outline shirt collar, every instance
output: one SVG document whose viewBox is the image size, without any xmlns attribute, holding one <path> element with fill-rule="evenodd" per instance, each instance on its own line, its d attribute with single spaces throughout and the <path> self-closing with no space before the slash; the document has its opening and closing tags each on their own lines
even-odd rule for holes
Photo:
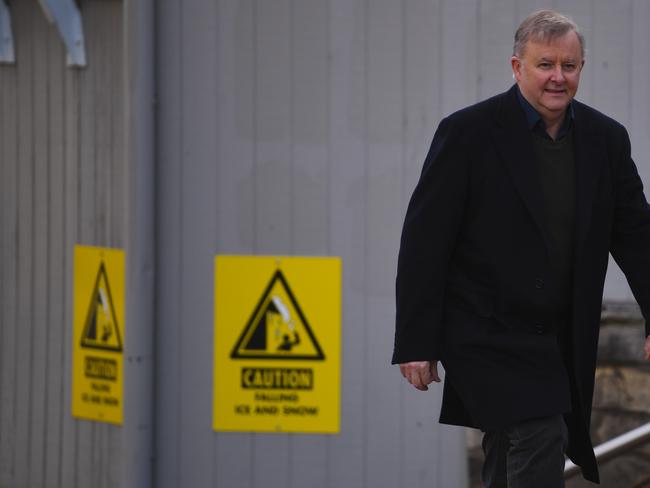
<svg viewBox="0 0 650 488">
<path fill-rule="evenodd" d="M 540 115 L 530 103 L 525 98 L 522 94 L 517 84 L 516 87 L 516 91 L 519 102 L 525 114 L 529 130 L 534 131 L 539 131 L 550 138 L 546 132 L 544 123 Z M 573 102 L 571 101 L 568 106 L 563 124 L 558 133 L 558 140 L 566 136 L 571 126 L 575 116 L 573 106 Z"/>
</svg>

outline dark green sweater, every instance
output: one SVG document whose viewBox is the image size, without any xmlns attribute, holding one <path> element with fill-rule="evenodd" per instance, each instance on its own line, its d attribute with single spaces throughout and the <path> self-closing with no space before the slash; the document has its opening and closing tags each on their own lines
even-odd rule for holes
<svg viewBox="0 0 650 488">
<path fill-rule="evenodd" d="M 539 178 L 544 199 L 547 234 L 549 238 L 549 254 L 551 267 L 547 284 L 547 290 L 551 312 L 558 317 L 568 317 L 571 302 L 575 216 L 575 171 L 573 141 L 573 132 L 571 129 L 565 137 L 557 141 L 533 133 L 533 142 Z"/>
</svg>

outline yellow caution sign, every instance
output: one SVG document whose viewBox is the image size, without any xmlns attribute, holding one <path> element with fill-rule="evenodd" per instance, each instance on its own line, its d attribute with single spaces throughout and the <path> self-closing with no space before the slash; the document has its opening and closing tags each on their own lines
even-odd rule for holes
<svg viewBox="0 0 650 488">
<path fill-rule="evenodd" d="M 123 416 L 123 358 L 124 316 L 124 254 L 123 250 L 83 246 L 75 246 L 74 255 L 74 304 L 72 414 L 76 417 L 92 420 L 121 424 Z"/>
<path fill-rule="evenodd" d="M 215 262 L 215 338 L 213 428 L 218 431 L 338 433 L 340 421 L 341 262 L 339 258 L 217 256 Z"/>
</svg>

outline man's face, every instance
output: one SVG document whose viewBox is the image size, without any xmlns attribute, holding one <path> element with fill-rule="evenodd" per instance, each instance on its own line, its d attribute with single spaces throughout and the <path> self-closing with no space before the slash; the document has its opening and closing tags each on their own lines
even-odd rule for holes
<svg viewBox="0 0 650 488">
<path fill-rule="evenodd" d="M 575 95 L 579 84 L 580 73 L 584 63 L 578 38 L 575 32 L 570 31 L 565 34 L 551 39 L 547 42 L 538 42 L 528 41 L 525 45 L 522 57 L 513 56 L 511 62 L 514 75 L 522 94 L 531 105 L 539 112 L 543 119 L 549 119 L 553 120 L 562 117 L 569 103 Z"/>
</svg>

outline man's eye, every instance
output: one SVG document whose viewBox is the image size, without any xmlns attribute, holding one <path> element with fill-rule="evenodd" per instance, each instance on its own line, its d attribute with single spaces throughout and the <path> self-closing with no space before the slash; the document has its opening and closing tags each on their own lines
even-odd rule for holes
<svg viewBox="0 0 650 488">
<path fill-rule="evenodd" d="M 563 64 L 563 69 L 568 72 L 572 72 L 576 70 L 577 66 L 578 65 L 572 64 L 565 64 L 564 66 Z"/>
<path fill-rule="evenodd" d="M 540 63 L 538 66 L 543 69 L 548 69 L 552 67 L 551 63 Z"/>
</svg>

